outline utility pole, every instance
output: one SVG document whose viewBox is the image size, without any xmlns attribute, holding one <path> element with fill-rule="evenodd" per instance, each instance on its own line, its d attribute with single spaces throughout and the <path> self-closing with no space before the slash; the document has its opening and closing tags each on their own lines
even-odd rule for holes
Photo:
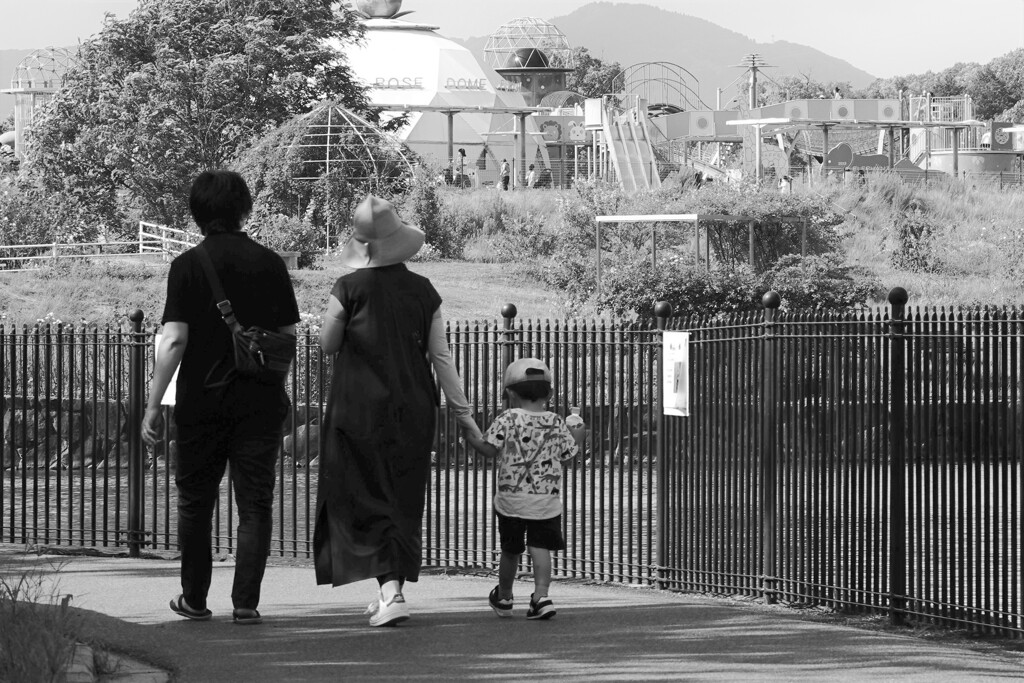
<svg viewBox="0 0 1024 683">
<path fill-rule="evenodd" d="M 747 69 L 749 73 L 749 81 L 750 85 L 749 96 L 749 109 L 752 110 L 758 108 L 757 100 L 758 78 L 758 71 L 764 68 L 773 66 L 764 62 L 758 54 L 754 53 L 745 56 L 741 63 L 733 66 Z"/>
</svg>

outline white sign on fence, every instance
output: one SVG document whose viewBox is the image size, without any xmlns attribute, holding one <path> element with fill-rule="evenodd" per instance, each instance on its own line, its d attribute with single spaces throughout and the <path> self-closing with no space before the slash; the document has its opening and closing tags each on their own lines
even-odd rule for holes
<svg viewBox="0 0 1024 683">
<path fill-rule="evenodd" d="M 178 368 L 176 368 L 168 386 L 161 401 L 161 405 L 170 406 L 174 406 L 176 397 L 176 385 L 178 377 Z M 158 358 L 160 345 L 162 338 L 162 334 L 155 334 L 155 342 L 154 361 Z"/>
<path fill-rule="evenodd" d="M 689 347 L 690 333 L 666 331 L 663 334 L 664 384 L 663 393 L 663 415 L 688 417 L 690 414 L 689 387 Z"/>
</svg>

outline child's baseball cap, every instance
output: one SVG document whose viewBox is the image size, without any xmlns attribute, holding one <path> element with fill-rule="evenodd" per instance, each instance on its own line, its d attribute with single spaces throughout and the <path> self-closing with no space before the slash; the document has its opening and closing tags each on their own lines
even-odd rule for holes
<svg viewBox="0 0 1024 683">
<path fill-rule="evenodd" d="M 552 373 L 544 362 L 536 358 L 522 358 L 512 363 L 505 369 L 503 385 L 506 389 L 520 383 L 538 381 L 546 382 L 550 385 L 552 381 Z"/>
</svg>

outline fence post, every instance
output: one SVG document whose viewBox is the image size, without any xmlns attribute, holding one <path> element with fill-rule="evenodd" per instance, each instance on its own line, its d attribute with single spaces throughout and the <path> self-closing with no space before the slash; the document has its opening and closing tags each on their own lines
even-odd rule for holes
<svg viewBox="0 0 1024 683">
<path fill-rule="evenodd" d="M 666 571 L 668 559 L 668 536 L 670 532 L 668 517 L 668 501 L 669 497 L 668 476 L 668 464 L 665 455 L 664 378 L 664 347 L 662 342 L 668 319 L 672 313 L 672 306 L 667 301 L 660 301 L 655 304 L 654 310 L 656 318 L 657 334 L 655 338 L 656 380 L 654 384 L 656 413 L 654 417 L 655 431 L 655 447 L 656 469 L 658 477 L 656 486 L 657 504 L 656 532 L 657 538 L 657 573 L 656 588 L 661 589 L 667 588 Z"/>
<path fill-rule="evenodd" d="M 515 341 L 513 322 L 517 314 L 517 307 L 511 303 L 507 303 L 502 307 L 501 312 L 503 319 L 503 327 L 500 338 L 501 358 L 502 365 L 498 379 L 500 387 L 503 384 L 502 379 L 505 369 L 513 362 Z M 506 409 L 509 407 L 505 392 L 501 390 L 502 404 Z"/>
<path fill-rule="evenodd" d="M 890 329 L 890 380 L 889 433 L 890 437 L 889 540 L 890 624 L 901 625 L 905 623 L 906 570 L 905 447 L 906 338 L 905 333 L 905 306 L 908 300 L 907 291 L 900 286 L 889 291 L 888 300 L 891 306 Z"/>
<path fill-rule="evenodd" d="M 142 327 L 144 316 L 143 312 L 137 309 L 128 317 L 132 324 L 129 350 L 128 437 L 128 527 L 127 537 L 130 557 L 135 558 L 140 557 L 140 551 L 144 537 L 143 525 L 144 503 L 144 451 L 141 432 L 141 426 L 146 398 L 145 391 L 144 368 L 146 337 Z"/>
<path fill-rule="evenodd" d="M 766 604 L 775 604 L 777 591 L 776 561 L 777 501 L 776 493 L 777 477 L 777 438 L 778 428 L 776 388 L 778 384 L 776 360 L 776 316 L 781 303 L 781 296 L 773 290 L 763 294 L 762 304 L 764 308 L 764 331 L 762 349 L 762 397 L 760 474 L 762 551 L 761 555 L 762 591 Z"/>
<path fill-rule="evenodd" d="M 513 362 L 513 354 L 515 342 L 514 337 L 513 322 L 517 314 L 517 307 L 511 303 L 507 303 L 502 307 L 501 312 L 503 319 L 503 328 L 501 338 L 502 360 L 502 370 Z"/>
</svg>

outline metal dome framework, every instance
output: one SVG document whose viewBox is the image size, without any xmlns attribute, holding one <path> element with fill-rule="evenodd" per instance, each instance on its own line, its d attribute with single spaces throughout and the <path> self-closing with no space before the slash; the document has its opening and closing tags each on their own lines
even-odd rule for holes
<svg viewBox="0 0 1024 683">
<path fill-rule="evenodd" d="M 625 67 L 611 79 L 606 92 L 618 94 L 632 94 L 644 99 L 652 106 L 674 108 L 685 110 L 712 109 L 699 97 L 699 81 L 695 75 L 680 65 L 668 62 L 644 62 Z"/>
<path fill-rule="evenodd" d="M 74 67 L 77 61 L 77 54 L 65 48 L 50 47 L 35 50 L 23 59 L 15 69 L 11 81 L 11 89 L 16 90 L 40 92 L 54 92 L 60 87 L 67 72 Z"/>
<path fill-rule="evenodd" d="M 572 90 L 562 90 L 553 92 L 544 96 L 539 105 L 543 107 L 551 107 L 556 109 L 573 108 L 584 103 L 586 98 L 580 93 Z"/>
<path fill-rule="evenodd" d="M 571 69 L 575 66 L 572 46 L 564 34 L 551 23 L 532 17 L 516 18 L 500 27 L 488 38 L 484 48 L 485 62 L 490 68 L 497 69 L 504 68 L 519 49 L 538 49 L 544 53 L 552 65 Z"/>
<path fill-rule="evenodd" d="M 337 103 L 323 103 L 296 120 L 294 134 L 284 144 L 293 160 L 295 171 L 292 176 L 294 180 L 315 181 L 333 173 L 342 173 L 348 181 L 363 185 L 369 190 L 382 189 L 404 179 L 411 178 L 417 161 L 414 154 L 395 136 L 382 130 L 365 119 Z"/>
<path fill-rule="evenodd" d="M 67 74 L 77 63 L 77 53 L 64 48 L 50 47 L 32 51 L 18 64 L 12 75 L 10 88 L 0 91 L 15 96 L 14 116 L 15 132 L 14 148 L 16 156 L 20 159 L 25 159 L 26 143 L 30 136 L 32 124 L 38 113 L 53 96 L 63 84 Z"/>
</svg>

